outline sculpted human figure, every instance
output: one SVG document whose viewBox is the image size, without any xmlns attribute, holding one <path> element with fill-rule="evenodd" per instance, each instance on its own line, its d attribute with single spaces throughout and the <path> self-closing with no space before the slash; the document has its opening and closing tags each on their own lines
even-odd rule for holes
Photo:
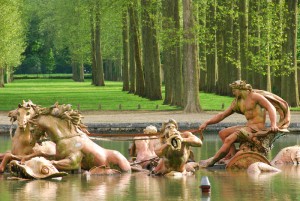
<svg viewBox="0 0 300 201">
<path fill-rule="evenodd" d="M 275 157 L 271 162 L 272 165 L 281 165 L 290 164 L 299 165 L 300 163 L 300 146 L 298 145 L 294 145 L 296 146 L 291 146 L 283 148 Z"/>
<path fill-rule="evenodd" d="M 190 148 L 191 146 L 196 147 L 202 147 L 202 141 L 198 137 L 194 135 L 190 132 L 184 132 L 182 133 L 178 131 L 178 125 L 176 121 L 171 119 L 167 122 L 163 123 L 160 137 L 160 141 L 155 147 L 155 154 L 161 158 L 158 164 L 153 171 L 154 174 L 159 174 L 171 176 L 176 175 L 178 172 L 182 174 L 186 174 L 187 170 L 186 169 L 186 164 L 188 161 L 191 152 Z"/>
<path fill-rule="evenodd" d="M 270 127 L 267 132 L 277 133 L 279 129 L 276 122 L 276 109 L 268 99 L 263 95 L 253 90 L 251 85 L 242 80 L 238 80 L 230 84 L 231 89 L 232 87 L 232 92 L 235 98 L 229 108 L 206 121 L 201 125 L 200 124 L 199 130 L 202 131 L 209 125 L 218 123 L 227 117 L 235 113 L 243 114 L 246 118 L 247 121 L 245 125 L 241 126 L 235 126 L 226 128 L 220 131 L 219 135 L 223 143 L 221 147 L 212 159 L 208 160 L 204 166 L 212 166 L 221 159 L 225 157 L 228 159 L 234 155 L 236 151 L 234 146 L 234 142 L 237 142 L 246 138 L 257 142 L 258 131 L 266 130 L 266 115 L 267 111 L 270 121 Z"/>
<path fill-rule="evenodd" d="M 154 149 L 155 144 L 159 141 L 155 136 L 155 138 L 147 136 L 143 136 L 139 137 L 135 137 L 132 145 L 130 149 L 130 156 L 135 157 L 135 161 L 133 163 L 134 165 L 138 164 L 139 165 L 143 168 L 145 169 L 152 170 L 153 165 L 155 165 L 156 159 L 158 159 Z M 151 126 L 147 126 L 144 130 L 144 134 L 153 134 L 157 133 L 157 129 L 155 126 L 149 125 Z"/>
</svg>

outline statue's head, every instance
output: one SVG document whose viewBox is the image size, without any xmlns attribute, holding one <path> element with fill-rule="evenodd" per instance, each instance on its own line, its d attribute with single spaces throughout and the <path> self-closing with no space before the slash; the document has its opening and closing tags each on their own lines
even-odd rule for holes
<svg viewBox="0 0 300 201">
<path fill-rule="evenodd" d="M 242 80 L 238 80 L 228 85 L 233 89 L 246 90 L 252 91 L 250 90 L 252 90 L 252 86 L 251 85 L 246 83 L 246 81 Z"/>
<path fill-rule="evenodd" d="M 19 104 L 18 106 L 18 110 L 17 108 L 16 113 L 9 113 L 9 117 L 14 118 L 18 121 L 18 126 L 21 128 L 25 129 L 27 125 L 28 124 L 30 119 L 35 115 L 35 108 L 38 107 L 34 104 L 33 104 L 31 100 L 30 100 L 27 102 L 23 100 L 22 104 Z M 15 117 L 13 117 L 13 114 L 17 116 Z"/>
<path fill-rule="evenodd" d="M 169 119 L 168 121 L 163 123 L 162 125 L 161 132 L 163 136 L 167 138 L 171 137 L 171 136 L 179 133 L 178 129 L 178 125 L 176 121 L 173 119 Z"/>
<path fill-rule="evenodd" d="M 148 126 L 143 130 L 144 134 L 153 134 L 157 133 L 157 128 L 155 126 L 151 125 L 149 126 Z"/>
</svg>

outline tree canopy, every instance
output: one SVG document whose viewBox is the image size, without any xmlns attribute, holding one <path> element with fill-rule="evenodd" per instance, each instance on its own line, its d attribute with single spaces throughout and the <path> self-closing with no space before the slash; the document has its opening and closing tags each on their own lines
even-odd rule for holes
<svg viewBox="0 0 300 201">
<path fill-rule="evenodd" d="M 84 73 L 92 73 L 92 84 L 96 86 L 105 86 L 105 80 L 123 80 L 123 90 L 153 100 L 164 99 L 165 104 L 175 105 L 184 108 L 188 112 L 200 112 L 201 108 L 197 92 L 202 91 L 225 95 L 231 95 L 228 84 L 234 80 L 241 79 L 246 80 L 256 88 L 267 90 L 279 95 L 288 101 L 291 106 L 299 106 L 299 70 L 297 66 L 297 33 L 298 1 L 282 0 L 215 0 L 211 1 L 205 0 L 84 0 L 1 0 L 0 13 L 0 87 L 12 80 L 12 73 L 51 73 L 72 72 L 74 81 L 84 81 Z M 163 97 L 161 87 L 163 83 L 166 89 Z"/>
</svg>

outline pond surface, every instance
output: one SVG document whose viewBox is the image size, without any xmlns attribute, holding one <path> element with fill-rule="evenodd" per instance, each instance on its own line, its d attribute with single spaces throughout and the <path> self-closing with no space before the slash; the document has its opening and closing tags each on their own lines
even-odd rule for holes
<svg viewBox="0 0 300 201">
<path fill-rule="evenodd" d="M 211 170 L 201 169 L 192 176 L 186 176 L 179 178 L 171 178 L 147 176 L 143 173 L 124 174 L 120 176 L 93 176 L 89 177 L 79 174 L 71 174 L 59 180 L 35 180 L 25 181 L 7 180 L 8 174 L 4 174 L 0 175 L 0 201 L 20 200 L 41 201 L 61 200 L 66 201 L 70 200 L 74 201 L 95 200 L 140 200 L 144 201 L 151 200 L 155 201 L 164 200 L 201 200 L 224 201 L 228 200 L 233 201 L 264 200 L 280 200 L 289 201 L 300 200 L 300 166 L 291 166 L 285 166 L 282 173 L 271 175 L 249 176 L 245 171 L 233 172 L 222 170 Z M 217 135 L 210 134 L 206 134 L 203 147 L 193 149 L 197 161 L 211 157 L 218 149 L 222 145 Z M 268 158 L 272 160 L 280 150 L 285 147 L 300 144 L 300 132 L 296 135 L 292 134 L 286 137 L 282 137 L 274 143 L 274 147 Z M 98 144 L 106 148 L 118 150 L 128 158 L 128 149 L 130 142 L 126 141 L 97 141 Z M 202 176 L 207 176 L 211 184 L 211 193 L 208 195 L 202 194 L 199 187 Z M 0 136 L 0 152 L 4 152 L 10 148 L 10 140 L 8 135 Z"/>
</svg>

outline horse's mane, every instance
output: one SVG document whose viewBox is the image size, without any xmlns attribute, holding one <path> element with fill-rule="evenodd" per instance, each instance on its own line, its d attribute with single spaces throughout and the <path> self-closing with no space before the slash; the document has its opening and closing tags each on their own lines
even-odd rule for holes
<svg viewBox="0 0 300 201">
<path fill-rule="evenodd" d="M 78 110 L 73 110 L 71 105 L 69 104 L 65 105 L 65 104 L 60 105 L 57 103 L 56 102 L 53 106 L 41 108 L 37 108 L 35 117 L 32 118 L 34 119 L 41 115 L 50 115 L 57 118 L 67 121 L 69 126 L 73 125 L 77 128 L 84 132 L 84 133 L 89 134 L 89 133 L 87 130 L 87 126 L 84 125 L 81 120 L 82 120 L 83 117 Z"/>
</svg>

